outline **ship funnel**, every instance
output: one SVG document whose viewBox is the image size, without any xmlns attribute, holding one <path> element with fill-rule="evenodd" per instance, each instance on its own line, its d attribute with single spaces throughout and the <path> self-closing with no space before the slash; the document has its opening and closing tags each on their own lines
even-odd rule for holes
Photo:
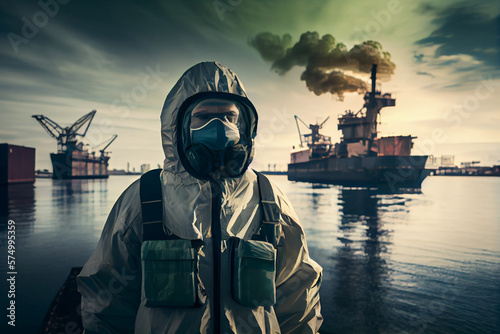
<svg viewBox="0 0 500 334">
<path fill-rule="evenodd" d="M 371 92 L 374 93 L 375 93 L 376 89 L 376 80 L 377 64 L 373 64 L 371 70 Z"/>
</svg>

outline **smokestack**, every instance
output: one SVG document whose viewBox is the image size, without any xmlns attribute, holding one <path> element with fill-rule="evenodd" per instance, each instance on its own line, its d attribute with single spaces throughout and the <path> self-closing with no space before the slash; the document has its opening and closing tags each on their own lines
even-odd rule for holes
<svg viewBox="0 0 500 334">
<path fill-rule="evenodd" d="M 375 93 L 376 89 L 376 78 L 377 68 L 377 64 L 373 64 L 372 66 L 371 73 L 371 84 L 372 88 L 371 89 L 372 93 Z"/>
</svg>

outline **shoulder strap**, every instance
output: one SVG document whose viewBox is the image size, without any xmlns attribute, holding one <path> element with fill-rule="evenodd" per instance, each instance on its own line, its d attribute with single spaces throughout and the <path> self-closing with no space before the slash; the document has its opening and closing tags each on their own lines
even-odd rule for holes
<svg viewBox="0 0 500 334">
<path fill-rule="evenodd" d="M 151 170 L 142 175 L 140 179 L 140 192 L 142 216 L 143 241 L 150 240 L 161 240 L 166 238 L 166 234 L 163 229 L 162 217 L 163 213 L 162 198 L 162 194 L 160 178 L 161 168 L 157 169 Z"/>
<path fill-rule="evenodd" d="M 261 238 L 272 244 L 276 248 L 278 238 L 279 238 L 281 226 L 280 225 L 280 209 L 275 200 L 274 192 L 271 184 L 268 178 L 263 174 L 254 170 L 257 176 L 260 202 L 262 214 L 262 224 L 259 233 Z"/>
<path fill-rule="evenodd" d="M 162 219 L 163 215 L 162 196 L 162 192 L 160 178 L 161 169 L 155 169 L 147 172 L 140 177 L 140 192 L 142 216 L 143 241 L 152 240 L 179 239 L 174 235 L 169 235 L 164 232 Z M 257 176 L 260 203 L 262 214 L 262 221 L 261 226 L 255 237 L 271 243 L 276 247 L 280 232 L 280 210 L 275 200 L 274 192 L 271 184 L 268 178 L 260 172 L 254 171 Z"/>
</svg>

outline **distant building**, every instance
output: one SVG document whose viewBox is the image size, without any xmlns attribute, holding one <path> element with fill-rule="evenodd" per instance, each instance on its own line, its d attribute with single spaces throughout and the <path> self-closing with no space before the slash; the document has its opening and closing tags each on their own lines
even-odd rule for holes
<svg viewBox="0 0 500 334">
<path fill-rule="evenodd" d="M 150 164 L 143 164 L 140 166 L 141 174 L 143 174 L 150 170 L 151 168 L 150 169 Z"/>
<path fill-rule="evenodd" d="M 455 166 L 454 161 L 455 156 L 453 155 L 443 155 L 439 156 L 429 155 L 426 165 L 426 168 L 431 169 L 436 169 L 444 167 L 449 168 L 457 168 L 457 166 Z"/>
<path fill-rule="evenodd" d="M 125 170 L 123 169 L 113 169 L 108 172 L 110 176 L 111 175 L 125 175 L 127 174 Z"/>
</svg>

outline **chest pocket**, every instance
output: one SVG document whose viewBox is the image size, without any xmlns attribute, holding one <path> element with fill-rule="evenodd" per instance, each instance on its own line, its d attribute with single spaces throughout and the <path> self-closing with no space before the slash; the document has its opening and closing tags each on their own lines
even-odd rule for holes
<svg viewBox="0 0 500 334">
<path fill-rule="evenodd" d="M 235 238 L 230 238 L 231 246 L 231 285 L 232 296 L 234 300 L 243 306 L 254 308 L 261 306 L 267 307 L 276 304 L 276 262 L 278 242 L 281 234 L 280 215 L 280 210 L 275 201 L 272 185 L 266 177 L 260 173 L 256 172 L 258 184 L 262 219 L 260 228 L 251 240 L 243 240 Z"/>
<path fill-rule="evenodd" d="M 202 306 L 206 300 L 206 293 L 198 274 L 199 256 L 199 251 L 203 243 L 201 240 L 191 240 L 181 239 L 174 235 L 167 235 L 163 229 L 162 216 L 162 204 L 161 183 L 159 177 L 161 170 L 157 169 L 144 174 L 141 178 L 141 196 L 143 241 L 141 247 L 142 277 L 142 288 L 145 305 L 149 307 L 195 307 Z"/>
<path fill-rule="evenodd" d="M 234 300 L 243 306 L 254 308 L 261 306 L 271 306 L 275 304 L 276 300 L 276 285 L 275 281 L 276 271 L 276 251 L 272 244 L 264 241 L 254 240 L 242 240 L 235 238 L 231 238 L 231 266 L 232 270 L 231 274 L 232 296 Z"/>
<path fill-rule="evenodd" d="M 179 240 L 151 240 L 143 242 L 141 249 L 141 255 L 143 275 L 142 285 L 146 300 L 146 306 L 155 307 L 155 306 L 172 307 L 194 307 L 198 302 L 198 279 L 197 275 L 198 253 L 198 248 L 194 247 L 190 240 L 177 239 Z"/>
</svg>

